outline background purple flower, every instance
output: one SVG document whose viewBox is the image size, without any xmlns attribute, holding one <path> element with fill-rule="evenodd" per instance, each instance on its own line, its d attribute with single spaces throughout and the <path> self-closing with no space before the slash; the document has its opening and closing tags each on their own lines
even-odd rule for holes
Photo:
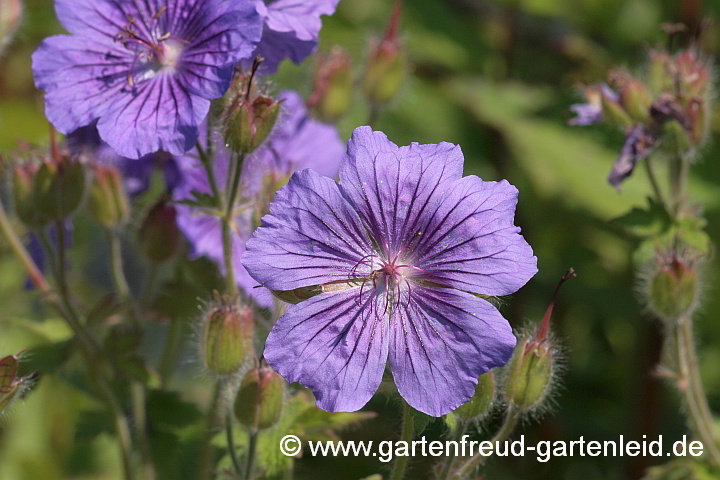
<svg viewBox="0 0 720 480">
<path fill-rule="evenodd" d="M 197 127 L 208 114 L 211 99 L 221 97 L 229 87 L 233 64 L 251 56 L 262 33 L 262 20 L 251 3 L 242 1 L 204 0 L 169 0 L 162 2 L 137 2 L 130 0 L 55 0 L 57 18 L 72 35 L 58 35 L 45 39 L 33 55 L 33 70 L 36 86 L 45 91 L 45 114 L 60 132 L 69 133 L 96 120 L 100 135 L 120 156 L 138 158 L 159 150 L 181 155 L 193 146 L 199 133 Z"/>
<path fill-rule="evenodd" d="M 336 176 L 345 150 L 344 145 L 334 127 L 316 121 L 310 118 L 302 99 L 296 92 L 281 92 L 278 98 L 283 101 L 283 112 L 268 141 L 245 160 L 242 178 L 241 204 L 245 203 L 248 209 L 238 214 L 235 219 L 233 233 L 233 268 L 237 283 L 260 304 L 267 307 L 272 306 L 272 297 L 265 288 L 256 288 L 259 284 L 249 275 L 240 261 L 246 242 L 254 228 L 254 220 L 257 216 L 256 209 L 264 210 L 271 199 L 266 197 L 283 185 L 294 171 L 301 168 L 312 168 L 327 176 Z M 222 225 L 219 217 L 191 206 L 178 204 L 177 223 L 192 245 L 194 257 L 206 256 L 216 262 L 224 273 Z M 179 163 L 186 182 L 174 192 L 173 199 L 179 201 L 193 198 L 192 192 L 211 193 L 205 169 L 196 157 L 189 156 L 181 159 Z M 226 185 L 230 155 L 220 134 L 214 142 L 216 146 L 216 155 L 213 167 L 220 188 Z"/>
<path fill-rule="evenodd" d="M 383 134 L 362 126 L 354 131 L 341 171 L 339 184 L 308 169 L 294 174 L 287 186 L 280 190 L 261 226 L 247 243 L 243 263 L 252 276 L 269 289 L 285 291 L 322 284 L 322 293 L 289 308 L 286 314 L 277 321 L 266 342 L 264 355 L 270 365 L 290 382 L 299 382 L 313 390 L 319 407 L 329 411 L 352 411 L 361 408 L 378 389 L 388 358 L 398 391 L 415 409 L 435 417 L 445 414 L 472 398 L 478 377 L 491 368 L 507 363 L 516 343 L 509 324 L 492 305 L 477 295 L 505 295 L 515 292 L 537 272 L 535 256 L 513 223 L 518 191 L 507 182 L 485 182 L 474 176 L 462 177 L 464 159 L 459 147 L 449 144 L 396 146 Z"/>
<path fill-rule="evenodd" d="M 322 26 L 321 15 L 330 15 L 334 13 L 339 0 L 278 0 L 266 3 L 261 0 L 255 0 L 258 13 L 264 18 L 265 24 L 261 40 L 257 50 L 256 55 L 265 59 L 261 67 L 263 71 L 271 73 L 275 71 L 279 63 L 286 58 L 290 58 L 294 63 L 298 64 L 313 53 L 317 45 L 319 33 Z"/>
</svg>

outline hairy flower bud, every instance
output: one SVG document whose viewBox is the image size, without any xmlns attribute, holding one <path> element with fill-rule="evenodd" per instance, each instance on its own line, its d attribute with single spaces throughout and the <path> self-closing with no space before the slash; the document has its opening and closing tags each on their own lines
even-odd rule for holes
<svg viewBox="0 0 720 480">
<path fill-rule="evenodd" d="M 631 118 L 637 121 L 643 122 L 648 120 L 650 115 L 649 111 L 652 100 L 648 89 L 643 83 L 635 79 L 630 79 L 620 92 L 622 104 Z"/>
<path fill-rule="evenodd" d="M 665 93 L 673 92 L 674 86 L 674 81 L 672 73 L 673 70 L 672 59 L 668 53 L 664 51 L 653 50 L 649 52 L 649 83 L 650 89 L 655 95 L 659 95 Z"/>
<path fill-rule="evenodd" d="M 115 167 L 111 166 L 96 165 L 93 169 L 94 171 L 94 177 L 89 193 L 89 209 L 95 221 L 106 228 L 112 228 L 123 224 L 127 220 L 130 210 L 128 197 L 126 192 L 122 175 Z"/>
<path fill-rule="evenodd" d="M 388 28 L 383 39 L 372 46 L 369 61 L 363 81 L 363 88 L 366 96 L 372 104 L 385 104 L 395 97 L 404 83 L 408 73 L 409 68 L 406 51 L 398 37 L 398 29 L 402 11 L 402 2 L 398 1 L 393 10 Z"/>
<path fill-rule="evenodd" d="M 281 417 L 285 395 L 285 380 L 269 367 L 261 367 L 250 370 L 245 376 L 238 391 L 234 405 L 234 413 L 239 422 L 253 431 L 268 429 L 275 425 Z"/>
<path fill-rule="evenodd" d="M 0 359 L 0 416 L 7 412 L 16 399 L 20 397 L 28 384 L 26 379 L 18 377 L 19 359 L 17 355 L 11 355 Z"/>
<path fill-rule="evenodd" d="M 34 181 L 37 170 L 37 166 L 33 164 L 22 164 L 18 163 L 14 166 L 12 175 L 13 185 L 13 200 L 16 214 L 22 223 L 28 227 L 34 229 L 44 228 L 51 220 L 40 213 L 35 204 L 35 185 Z"/>
<path fill-rule="evenodd" d="M 610 125 L 621 129 L 625 129 L 632 126 L 634 122 L 629 115 L 617 100 L 607 95 L 602 95 L 602 102 L 603 116 L 606 122 Z"/>
<path fill-rule="evenodd" d="M 227 146 L 232 150 L 238 153 L 250 153 L 254 151 L 267 139 L 277 120 L 280 110 L 280 103 L 267 95 L 257 93 L 255 82 L 255 73 L 260 63 L 256 61 L 253 66 L 253 70 L 249 75 L 239 72 L 235 74 L 224 112 L 224 136 Z"/>
<path fill-rule="evenodd" d="M 479 419 L 485 416 L 489 411 L 495 396 L 495 379 L 491 370 L 478 378 L 478 382 L 476 387 L 475 394 L 471 400 L 459 407 L 454 411 L 455 415 L 464 419 Z"/>
<path fill-rule="evenodd" d="M 691 311 L 697 302 L 699 288 L 696 268 L 692 259 L 682 258 L 682 255 L 672 255 L 659 254 L 656 260 L 657 264 L 654 272 L 650 275 L 648 287 L 648 305 L 651 311 L 659 318 L 665 320 L 675 320 Z"/>
<path fill-rule="evenodd" d="M 351 64 L 351 60 L 348 54 L 339 47 L 334 47 L 327 57 L 318 55 L 313 85 L 313 91 L 308 100 L 308 106 L 320 119 L 331 122 L 336 121 L 348 112 L 351 108 L 353 89 L 353 82 Z"/>
<path fill-rule="evenodd" d="M 52 220 L 62 220 L 72 215 L 82 202 L 86 187 L 85 167 L 80 163 L 63 158 L 58 161 L 47 161 L 42 163 L 35 176 L 34 200 L 36 207 L 42 216 Z"/>
<path fill-rule="evenodd" d="M 180 247 L 182 235 L 176 223 L 176 208 L 172 205 L 163 200 L 151 208 L 143 222 L 139 230 L 139 243 L 142 250 L 150 260 L 156 263 L 162 263 L 173 257 Z"/>
<path fill-rule="evenodd" d="M 505 384 L 505 394 L 507 402 L 514 407 L 524 411 L 532 411 L 541 407 L 549 392 L 553 382 L 553 376 L 556 370 L 557 354 L 557 349 L 550 337 L 550 323 L 558 291 L 565 281 L 575 276 L 574 270 L 570 269 L 560 280 L 544 316 L 542 325 L 534 331 L 528 331 L 518 343 L 508 366 L 508 372 Z"/>
<path fill-rule="evenodd" d="M 250 305 L 232 305 L 213 306 L 203 317 L 203 359 L 205 367 L 210 371 L 218 375 L 228 375 L 236 372 L 241 369 L 253 352 L 253 311 Z"/>
</svg>

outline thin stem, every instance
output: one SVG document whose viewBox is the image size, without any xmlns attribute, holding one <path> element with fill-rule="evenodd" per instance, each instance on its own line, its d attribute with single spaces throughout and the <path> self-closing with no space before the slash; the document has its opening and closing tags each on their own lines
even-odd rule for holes
<svg viewBox="0 0 720 480">
<path fill-rule="evenodd" d="M 206 418 L 206 432 L 200 456 L 198 475 L 197 479 L 204 480 L 208 480 L 212 477 L 213 461 L 213 448 L 211 442 L 218 426 L 219 417 L 223 407 L 224 403 L 223 393 L 224 389 L 224 383 L 219 379 L 215 385 L 213 394 Z"/>
<path fill-rule="evenodd" d="M 644 163 L 648 178 L 657 201 L 667 210 L 667 205 L 666 203 L 655 174 L 653 166 L 651 162 L 650 157 L 646 157 Z"/>
<path fill-rule="evenodd" d="M 403 420 L 400 440 L 408 444 L 411 442 L 414 434 L 414 418 L 412 414 L 411 408 L 403 398 L 402 402 L 403 406 Z M 391 478 L 391 480 L 402 480 L 404 477 L 409 457 L 405 456 L 399 456 L 395 463 Z"/>
<path fill-rule="evenodd" d="M 237 456 L 237 452 L 234 439 L 233 424 L 233 419 L 232 414 L 229 409 L 226 416 L 226 434 L 228 446 L 228 450 L 232 461 L 235 472 L 240 475 L 243 471 L 239 460 Z"/>
<path fill-rule="evenodd" d="M 228 179 L 230 188 L 227 192 L 225 215 L 223 221 L 223 234 L 224 256 L 225 265 L 227 273 L 228 292 L 233 299 L 237 294 L 237 286 L 235 279 L 232 258 L 233 241 L 232 236 L 232 228 L 234 208 L 236 201 L 238 189 L 244 161 L 244 154 L 234 155 L 231 167 L 232 175 L 232 180 Z"/>
<path fill-rule="evenodd" d="M 211 188 L 212 193 L 215 198 L 217 207 L 222 209 L 222 198 L 218 189 L 216 177 L 213 170 L 212 165 L 212 160 L 206 153 L 203 149 L 199 142 L 196 142 L 196 148 L 200 157 L 202 163 L 205 168 Z"/>
<path fill-rule="evenodd" d="M 678 385 L 679 391 L 684 395 L 687 406 L 689 423 L 702 442 L 710 460 L 716 466 L 720 466 L 720 454 L 713 433 L 712 418 L 699 375 L 692 336 L 692 326 L 690 320 L 686 315 L 678 319 L 675 331 L 675 338 L 677 350 L 677 359 L 680 372 L 680 378 L 685 381 L 687 385 Z"/>
<path fill-rule="evenodd" d="M 252 472 L 254 468 L 257 446 L 258 434 L 257 430 L 251 429 L 248 433 L 248 449 L 246 466 L 245 473 L 245 480 L 252 480 Z"/>
<path fill-rule="evenodd" d="M 225 219 L 222 226 L 223 233 L 224 261 L 227 273 L 227 285 L 228 293 L 233 299 L 237 294 L 237 286 L 235 281 L 232 258 L 232 239 L 230 223 Z"/>
<path fill-rule="evenodd" d="M 57 240 L 58 260 L 57 267 L 57 278 L 61 295 L 66 296 L 68 290 L 66 278 L 66 263 L 65 248 L 66 244 L 65 233 L 65 228 L 64 221 L 60 220 L 55 223 L 55 227 Z"/>
<path fill-rule="evenodd" d="M 104 379 L 96 378 L 96 386 L 109 409 L 115 425 L 115 428 L 121 448 L 121 456 L 126 480 L 134 480 L 135 476 L 132 465 L 132 446 L 129 425 L 121 407 L 110 387 Z"/>
<path fill-rule="evenodd" d="M 184 325 L 183 321 L 178 318 L 173 317 L 170 321 L 170 323 L 160 362 L 158 367 L 158 371 L 161 381 L 161 385 L 165 388 L 175 365 L 175 361 Z"/>
<path fill-rule="evenodd" d="M 493 445 L 497 445 L 497 443 L 502 442 L 508 439 L 514 430 L 521 417 L 521 412 L 517 409 L 509 406 L 504 421 L 500 429 L 490 441 Z M 485 463 L 488 457 L 482 455 L 478 453 L 473 457 L 467 461 L 455 472 L 450 472 L 446 479 L 458 479 L 466 477 L 472 470 Z"/>
<path fill-rule="evenodd" d="M 438 477 L 436 478 L 443 479 L 449 478 L 450 471 L 452 472 L 458 460 L 458 456 L 448 456 Z M 460 442 L 467 431 L 469 422 L 463 420 L 454 436 L 454 441 Z"/>
</svg>

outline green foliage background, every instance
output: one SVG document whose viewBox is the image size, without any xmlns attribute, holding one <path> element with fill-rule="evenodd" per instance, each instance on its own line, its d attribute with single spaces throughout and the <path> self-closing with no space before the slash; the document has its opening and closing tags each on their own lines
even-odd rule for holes
<svg viewBox="0 0 720 480">
<path fill-rule="evenodd" d="M 660 356 L 660 326 L 642 312 L 633 278 L 632 252 L 639 242 L 610 222 L 635 206 L 644 206 L 650 189 L 641 171 L 630 179 L 619 194 L 605 180 L 623 137 L 615 131 L 567 127 L 568 105 L 582 99 L 575 85 L 603 80 L 608 67 L 620 64 L 638 71 L 648 47 L 664 44 L 661 22 L 687 21 L 693 24 L 720 16 L 720 2 L 709 0 L 407 0 L 402 28 L 414 70 L 400 97 L 380 116 L 376 126 L 398 144 L 450 141 L 461 145 L 466 157 L 466 171 L 491 180 L 506 178 L 520 189 L 517 221 L 538 256 L 540 272 L 526 287 L 505 302 L 502 311 L 515 328 L 541 319 L 557 279 L 572 265 L 579 277 L 566 285 L 555 311 L 555 334 L 565 346 L 565 372 L 550 415 L 523 428 L 528 440 L 615 440 L 620 434 L 638 439 L 664 434 L 667 443 L 686 434 L 677 398 L 650 372 Z M 78 359 L 73 358 L 57 373 L 53 366 L 63 357 L 63 349 L 44 349 L 33 355 L 35 372 L 55 371 L 53 375 L 42 375 L 36 388 L 0 422 L 0 480 L 119 479 L 119 459 L 100 408 L 87 391 Z M 192 361 L 196 296 L 205 299 L 221 284 L 209 262 L 178 261 L 160 270 L 160 296 L 153 306 L 157 319 L 143 348 L 150 358 L 157 359 L 170 316 L 186 320 L 183 346 L 169 397 L 151 396 L 150 422 L 159 432 L 153 446 L 167 478 L 185 478 L 200 433 L 193 424 L 210 395 L 211 385 Z M 49 0 L 28 0 L 26 19 L 8 54 L 0 60 L 0 152 L 7 154 L 24 140 L 45 144 L 48 139 L 41 94 L 33 88 L 29 56 L 44 36 L 61 32 Z M 4 244 L 0 247 L 0 355 L 68 339 L 69 331 L 43 308 L 37 295 L 23 290 L 24 273 Z M 492 460 L 487 471 L 487 479 L 634 479 L 658 459 L 574 458 L 557 458 L 541 465 L 531 458 Z M 337 15 L 325 20 L 320 51 L 339 43 L 352 54 L 357 77 L 361 76 L 369 39 L 383 30 L 392 4 L 385 0 L 342 0 Z M 70 285 L 87 302 L 99 300 L 111 290 L 107 266 L 107 247 L 101 231 L 83 214 L 76 219 Z M 707 290 L 696 323 L 702 372 L 714 412 L 720 412 L 720 307 L 717 256 L 707 268 Z M 720 111 L 716 109 L 712 138 L 692 172 L 691 187 L 695 199 L 704 202 L 711 238 L 720 240 Z M 295 479 L 358 479 L 388 468 L 373 458 L 318 459 L 306 456 L 295 463 Z M 397 438 L 399 407 L 381 393 L 365 409 L 379 413 L 340 434 L 341 438 L 382 440 Z M 285 64 L 271 88 L 292 88 L 307 94 L 311 88 L 312 59 L 301 67 Z M 339 124 L 343 137 L 367 121 L 369 110 L 358 91 L 352 112 Z M 134 228 L 125 235 L 131 275 L 136 291 L 141 289 L 144 267 L 134 248 Z M 702 47 L 715 59 L 720 52 L 720 24 L 710 25 Z M 410 478 L 428 478 L 429 458 L 411 462 Z M 424 432 L 430 438 L 442 435 L 438 422 Z"/>
</svg>

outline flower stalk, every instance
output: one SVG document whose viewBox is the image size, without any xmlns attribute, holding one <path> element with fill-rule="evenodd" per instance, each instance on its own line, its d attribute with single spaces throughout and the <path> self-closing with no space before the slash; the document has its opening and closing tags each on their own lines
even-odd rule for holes
<svg viewBox="0 0 720 480">
<path fill-rule="evenodd" d="M 402 401 L 403 409 L 403 415 L 401 435 L 400 440 L 408 444 L 411 442 L 414 434 L 414 419 L 411 408 L 407 402 L 403 399 Z M 401 480 L 404 478 L 409 457 L 405 456 L 400 456 L 396 460 L 390 480 Z"/>
</svg>

